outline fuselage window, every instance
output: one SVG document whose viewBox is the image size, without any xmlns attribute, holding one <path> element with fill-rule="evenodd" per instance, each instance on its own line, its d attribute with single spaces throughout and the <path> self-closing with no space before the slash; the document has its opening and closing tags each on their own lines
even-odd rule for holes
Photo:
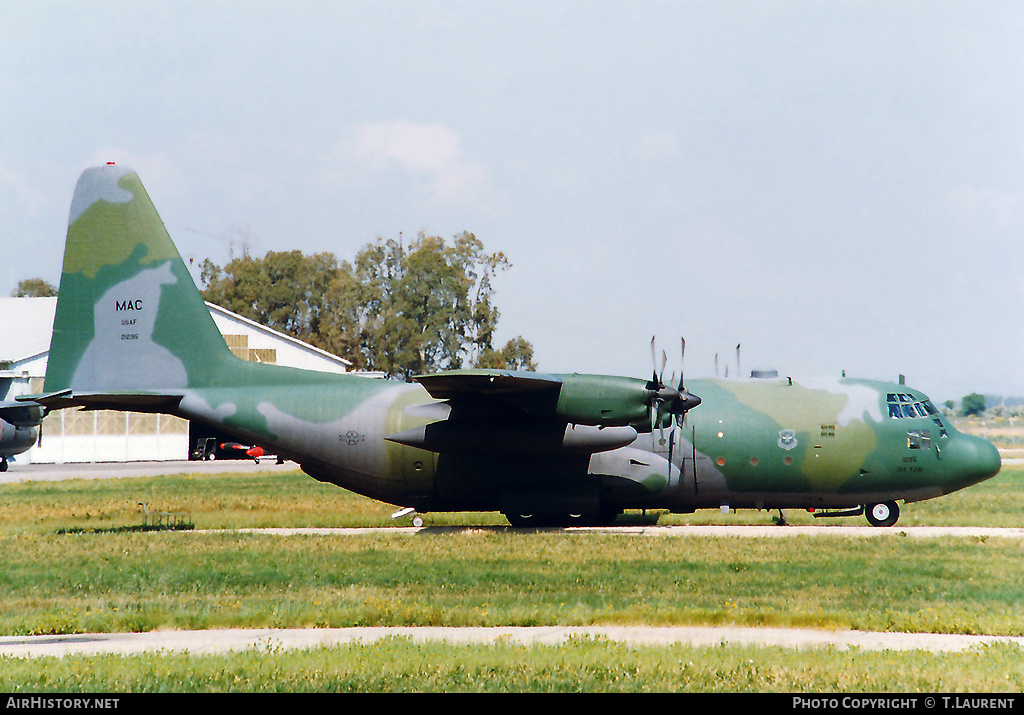
<svg viewBox="0 0 1024 715">
<path fill-rule="evenodd" d="M 931 441 L 930 430 L 924 429 L 926 430 L 912 430 L 908 432 L 908 448 L 913 449 L 930 449 L 931 445 Z"/>
</svg>

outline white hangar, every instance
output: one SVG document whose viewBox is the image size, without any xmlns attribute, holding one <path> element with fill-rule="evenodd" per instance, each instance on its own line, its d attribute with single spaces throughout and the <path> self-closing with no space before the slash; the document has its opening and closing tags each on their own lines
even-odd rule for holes
<svg viewBox="0 0 1024 715">
<path fill-rule="evenodd" d="M 196 438 L 187 420 L 164 415 L 68 409 L 53 412 L 44 419 L 41 438 L 31 450 L 14 458 L 13 463 L 109 462 L 189 459 Z M 12 399 L 18 395 L 42 392 L 57 298 L 0 298 L 0 399 Z M 335 373 L 349 372 L 351 362 L 212 304 L 208 303 L 210 313 L 233 353 L 244 359 Z"/>
</svg>

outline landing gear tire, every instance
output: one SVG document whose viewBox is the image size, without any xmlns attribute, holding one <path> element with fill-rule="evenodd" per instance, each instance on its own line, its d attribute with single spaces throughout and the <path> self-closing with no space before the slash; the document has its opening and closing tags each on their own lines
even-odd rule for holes
<svg viewBox="0 0 1024 715">
<path fill-rule="evenodd" d="M 896 524 L 900 515 L 900 511 L 898 505 L 894 502 L 886 502 L 877 504 L 867 505 L 865 509 L 865 515 L 868 521 L 872 526 L 879 527 L 890 527 Z"/>
<path fill-rule="evenodd" d="M 530 514 L 516 514 L 508 513 L 504 515 L 512 527 L 518 528 L 531 527 L 540 525 L 540 520 L 536 515 Z"/>
<path fill-rule="evenodd" d="M 618 514 L 609 512 L 600 514 L 526 514 L 504 513 L 505 517 L 514 528 L 544 527 L 603 526 L 609 525 L 614 521 Z"/>
</svg>

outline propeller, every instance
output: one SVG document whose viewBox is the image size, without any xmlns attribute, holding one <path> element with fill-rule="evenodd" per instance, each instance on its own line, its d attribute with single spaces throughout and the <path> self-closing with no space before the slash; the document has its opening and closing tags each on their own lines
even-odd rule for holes
<svg viewBox="0 0 1024 715">
<path fill-rule="evenodd" d="M 652 378 L 646 385 L 650 397 L 652 429 L 656 423 L 662 431 L 662 439 L 664 439 L 662 415 L 666 409 L 671 414 L 676 424 L 682 425 L 687 412 L 700 404 L 702 399 L 686 390 L 684 384 L 683 369 L 681 363 L 678 387 L 667 386 L 663 380 L 664 369 L 667 363 L 667 355 L 663 350 L 662 354 L 661 371 L 658 370 L 656 355 L 656 339 L 652 337 L 651 350 L 653 369 Z M 685 359 L 685 339 L 681 339 L 681 359 Z"/>
<path fill-rule="evenodd" d="M 652 432 L 656 423 L 659 431 L 660 444 L 665 445 L 664 426 L 662 417 L 664 410 L 668 410 L 675 425 L 682 427 L 685 422 L 687 412 L 700 404 L 702 400 L 685 389 L 683 364 L 685 360 L 685 338 L 681 338 L 681 360 L 678 387 L 673 387 L 664 383 L 663 375 L 668 356 L 663 350 L 661 369 L 659 373 L 656 358 L 655 338 L 652 337 L 651 350 L 653 369 L 652 379 L 646 386 L 650 395 Z M 668 443 L 668 458 L 669 478 L 671 476 L 675 429 L 669 432 Z"/>
</svg>

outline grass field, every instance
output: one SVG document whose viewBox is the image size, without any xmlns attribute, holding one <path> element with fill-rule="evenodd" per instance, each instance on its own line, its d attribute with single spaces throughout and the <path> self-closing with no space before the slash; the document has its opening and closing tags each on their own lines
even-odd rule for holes
<svg viewBox="0 0 1024 715">
<path fill-rule="evenodd" d="M 496 514 L 427 515 L 428 523 L 467 525 L 456 531 L 340 536 L 275 536 L 210 530 L 276 526 L 388 526 L 393 509 L 294 473 L 257 473 L 10 484 L 0 486 L 0 543 L 6 553 L 0 575 L 0 634 L 50 634 L 171 628 L 420 625 L 727 624 L 1024 635 L 1024 546 L 1018 540 L 965 538 L 913 539 L 899 537 L 899 527 L 883 538 L 748 539 L 704 537 L 666 538 L 622 534 L 538 533 L 471 527 L 505 524 Z M 260 652 L 221 657 L 154 656 L 67 658 L 40 668 L 38 661 L 2 660 L 0 689 L 109 691 L 176 690 L 780 690 L 1019 691 L 1024 685 L 1024 654 L 1012 646 L 962 654 L 802 652 L 740 647 L 631 649 L 619 644 L 592 642 L 532 648 L 527 659 L 517 646 L 425 646 L 391 640 L 380 644 L 323 649 L 325 653 Z M 994 479 L 945 498 L 906 506 L 900 525 L 1024 526 L 1024 468 L 1010 465 Z M 140 501 L 153 510 L 189 512 L 195 531 L 141 533 L 126 530 L 141 524 Z M 772 523 L 770 512 L 660 516 L 660 523 Z M 787 513 L 789 523 L 818 523 L 804 512 Z M 627 514 L 627 520 L 651 522 L 653 515 Z"/>
</svg>

